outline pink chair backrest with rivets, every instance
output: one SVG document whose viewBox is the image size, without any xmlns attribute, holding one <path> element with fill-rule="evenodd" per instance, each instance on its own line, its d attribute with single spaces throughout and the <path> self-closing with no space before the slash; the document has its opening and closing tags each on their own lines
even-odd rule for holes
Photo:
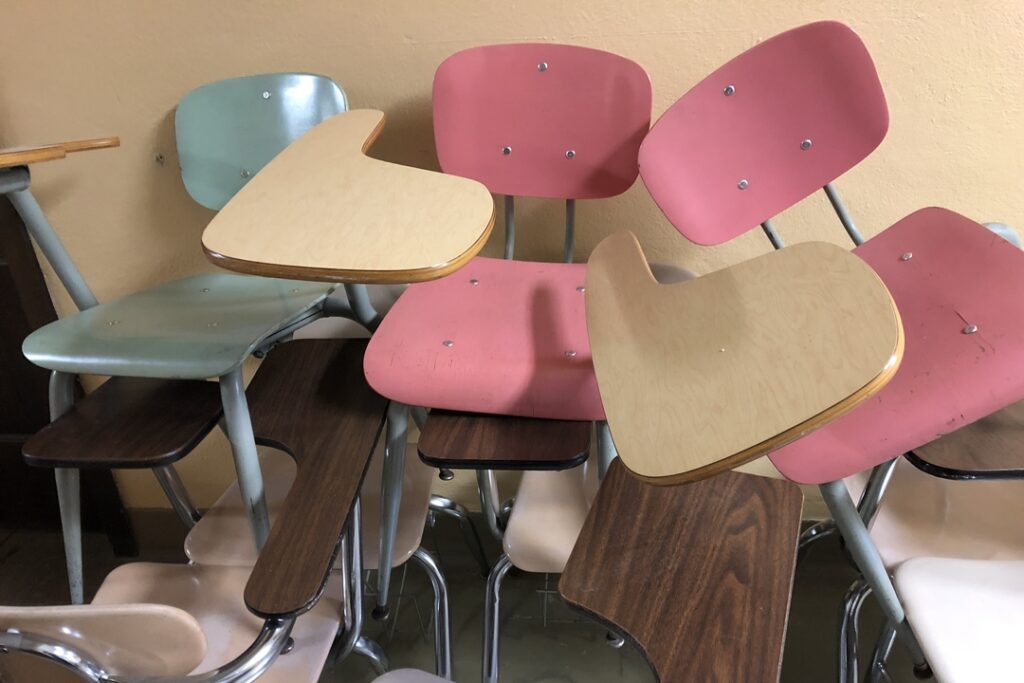
<svg viewBox="0 0 1024 683">
<path fill-rule="evenodd" d="M 838 22 L 824 21 L 787 31 L 744 52 L 696 85 L 665 112 L 643 143 L 639 156 L 640 173 L 652 197 L 674 226 L 691 241 L 705 246 L 723 243 L 755 227 L 818 190 L 861 161 L 879 145 L 888 129 L 888 110 L 874 64 L 863 42 L 850 28 Z"/>
<path fill-rule="evenodd" d="M 628 190 L 638 175 L 638 151 L 651 123 L 651 83 L 645 70 L 635 62 L 608 52 L 576 46 L 553 44 L 509 44 L 469 48 L 451 56 L 438 67 L 433 84 L 434 131 L 438 157 L 443 171 L 481 181 L 495 194 L 567 199 L 609 198 Z"/>
</svg>

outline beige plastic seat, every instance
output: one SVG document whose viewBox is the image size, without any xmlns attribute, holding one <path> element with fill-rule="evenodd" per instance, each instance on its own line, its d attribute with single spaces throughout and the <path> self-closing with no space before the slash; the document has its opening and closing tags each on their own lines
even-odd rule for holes
<svg viewBox="0 0 1024 683">
<path fill-rule="evenodd" d="M 910 623 L 923 649 L 938 683 L 971 683 L 1021 680 L 1017 651 L 1024 628 L 1024 561 L 990 561 L 923 557 L 908 560 L 895 572 L 895 584 L 902 600 Z"/>
<path fill-rule="evenodd" d="M 251 569 L 243 567 L 203 567 L 192 565 L 133 563 L 115 569 L 104 580 L 91 605 L 48 607 L 0 607 L 0 630 L 13 629 L 75 645 L 106 670 L 124 676 L 180 676 L 211 671 L 243 654 L 257 638 L 265 622 L 247 610 L 243 597 Z M 312 683 L 317 681 L 340 624 L 342 587 L 339 575 L 332 575 L 322 598 L 312 610 L 297 619 L 291 634 L 296 646 L 289 654 L 280 656 L 259 679 L 271 683 Z M 13 676 L 28 675 L 29 663 L 0 662 L 0 681 L 45 680 L 41 678 L 4 678 L 4 671 Z M 51 680 L 49 671 L 31 674 Z"/>
<path fill-rule="evenodd" d="M 257 637 L 264 622 L 246 608 L 243 597 L 251 568 L 145 563 L 134 563 L 120 567 L 109 574 L 95 596 L 92 605 L 114 605 L 132 603 L 151 603 L 175 606 L 190 614 L 200 626 L 206 639 L 206 655 L 193 672 L 209 671 L 239 656 Z M 339 574 L 334 573 L 329 580 L 324 595 L 312 610 L 298 618 L 291 634 L 296 646 L 289 654 L 280 656 L 258 680 L 270 683 L 316 682 L 340 625 L 342 585 Z"/>
<path fill-rule="evenodd" d="M 375 679 L 374 683 L 446 683 L 444 679 L 438 677 L 421 671 L 409 669 L 403 669 L 390 672 L 381 677 Z"/>
<path fill-rule="evenodd" d="M 582 528 L 599 485 L 595 459 L 591 458 L 578 467 L 560 471 L 524 471 L 503 537 L 503 550 L 512 565 L 524 571 L 540 573 L 562 573 Z"/>
<path fill-rule="evenodd" d="M 241 501 L 237 482 L 235 480 L 190 532 L 185 541 L 185 551 L 191 561 L 198 564 L 250 567 L 256 562 L 256 552 L 248 535 L 248 523 Z M 394 549 L 393 567 L 397 567 L 408 561 L 420 546 L 429 504 L 433 470 L 413 458 L 408 458 L 406 466 L 398 528 Z M 361 489 L 362 513 L 363 569 L 377 569 L 381 480 L 383 457 L 383 442 L 375 451 Z M 265 493 L 272 524 L 283 504 L 296 474 L 296 462 L 288 455 L 278 450 L 260 446 L 259 459 L 265 482 Z"/>
<path fill-rule="evenodd" d="M 889 486 L 872 524 L 870 534 L 890 574 L 903 563 L 913 557 L 937 557 L 993 560 L 1024 560 L 1024 500 L 1024 490 L 1018 481 L 954 481 L 927 475 L 902 458 L 896 464 Z M 868 473 L 861 473 L 843 480 L 853 499 L 858 500 L 868 479 Z"/>
</svg>

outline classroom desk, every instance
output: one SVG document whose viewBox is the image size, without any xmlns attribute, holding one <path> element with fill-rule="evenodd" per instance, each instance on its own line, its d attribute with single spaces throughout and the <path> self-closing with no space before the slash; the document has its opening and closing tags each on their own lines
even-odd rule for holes
<svg viewBox="0 0 1024 683">
<path fill-rule="evenodd" d="M 479 182 L 366 157 L 366 151 L 383 131 L 385 114 L 374 110 L 353 110 L 332 117 L 306 133 L 266 165 L 213 219 L 202 235 L 203 248 L 212 262 L 226 269 L 261 276 L 344 283 L 350 296 L 359 294 L 350 286 L 389 283 L 413 283 L 437 279 L 458 269 L 478 253 L 488 239 L 494 223 L 494 202 L 488 190 Z M 380 567 L 390 567 L 400 502 L 409 407 L 393 403 L 389 408 L 388 436 L 383 475 Z M 383 570 L 379 575 L 377 616 L 384 615 L 391 573 Z"/>
</svg>

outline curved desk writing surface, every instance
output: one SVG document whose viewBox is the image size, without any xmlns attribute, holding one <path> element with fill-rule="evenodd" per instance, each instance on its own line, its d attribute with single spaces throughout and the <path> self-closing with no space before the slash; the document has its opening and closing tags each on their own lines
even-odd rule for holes
<svg viewBox="0 0 1024 683">
<path fill-rule="evenodd" d="M 798 487 L 789 482 L 734 472 L 678 487 L 651 486 L 629 475 L 617 459 L 610 466 L 559 582 L 559 592 L 568 604 L 608 624 L 635 643 L 662 683 L 717 681 L 768 683 L 779 679 L 800 526 L 802 495 Z"/>
<path fill-rule="evenodd" d="M 368 158 L 364 153 L 383 129 L 385 115 L 375 110 L 354 110 L 334 116 L 306 133 L 272 160 L 213 219 L 203 234 L 203 248 L 214 263 L 230 270 L 263 276 L 348 283 L 408 283 L 436 279 L 459 268 L 477 253 L 486 242 L 494 222 L 494 202 L 488 190 L 477 181 Z"/>
<path fill-rule="evenodd" d="M 861 259 L 836 246 L 823 243 L 803 243 L 676 285 L 659 285 L 651 274 L 635 236 L 620 232 L 599 244 L 589 262 L 586 284 L 586 315 L 596 375 L 611 430 L 624 465 L 649 483 L 670 485 L 701 479 L 757 458 L 842 415 L 881 389 L 894 375 L 903 353 L 903 330 L 896 307 L 881 280 Z"/>
<path fill-rule="evenodd" d="M 26 165 L 63 158 L 69 153 L 120 146 L 120 142 L 118 137 L 107 137 L 31 146 L 23 146 L 0 149 L 0 169 Z"/>
</svg>

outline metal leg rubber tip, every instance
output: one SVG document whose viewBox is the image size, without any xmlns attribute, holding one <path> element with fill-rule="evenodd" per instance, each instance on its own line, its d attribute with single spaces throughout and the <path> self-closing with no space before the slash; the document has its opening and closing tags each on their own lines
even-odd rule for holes
<svg viewBox="0 0 1024 683">
<path fill-rule="evenodd" d="M 919 665 L 915 665 L 913 668 L 913 673 L 916 678 L 922 680 L 933 679 L 934 675 L 929 665 L 926 663 Z"/>
</svg>

